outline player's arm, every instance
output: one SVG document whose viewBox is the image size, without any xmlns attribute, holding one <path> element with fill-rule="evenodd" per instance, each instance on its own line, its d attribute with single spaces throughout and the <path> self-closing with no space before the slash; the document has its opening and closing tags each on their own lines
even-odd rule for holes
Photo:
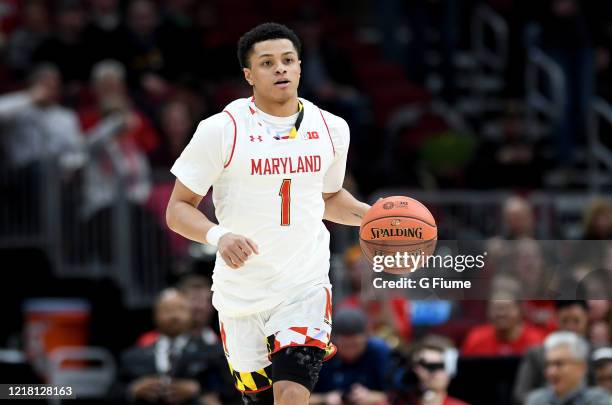
<svg viewBox="0 0 612 405">
<path fill-rule="evenodd" d="M 359 226 L 363 217 L 370 207 L 368 204 L 359 201 L 350 194 L 346 189 L 342 188 L 344 181 L 350 138 L 350 131 L 347 123 L 342 119 L 327 113 L 323 113 L 326 115 L 335 156 L 334 160 L 328 169 L 324 177 L 323 184 L 323 197 L 325 204 L 324 219 L 341 224 L 353 226 Z"/>
<path fill-rule="evenodd" d="M 177 179 L 166 210 L 166 219 L 168 227 L 175 232 L 191 240 L 201 243 L 207 243 L 206 236 L 209 230 L 216 225 L 211 221 L 197 208 L 203 197 L 193 192 Z"/>
<path fill-rule="evenodd" d="M 323 197 L 325 204 L 324 219 L 341 224 L 353 226 L 359 226 L 363 217 L 371 206 L 367 204 L 359 201 L 349 193 L 346 189 L 343 188 L 334 193 L 323 193 Z"/>
<path fill-rule="evenodd" d="M 235 134 L 235 128 L 227 114 L 221 113 L 208 118 L 200 123 L 191 140 L 173 166 L 171 171 L 177 178 L 174 188 L 167 207 L 166 216 L 168 226 L 174 231 L 191 240 L 202 243 L 207 243 L 218 247 L 219 253 L 230 268 L 239 268 L 252 253 L 258 253 L 257 245 L 251 240 L 243 236 L 232 233 L 230 229 L 226 229 L 215 224 L 201 212 L 197 208 L 203 197 L 223 172 L 228 156 L 226 150 L 232 147 L 224 143 L 224 133 Z"/>
<path fill-rule="evenodd" d="M 170 229 L 191 240 L 201 243 L 209 243 L 217 246 L 222 257 L 229 266 L 235 269 L 243 266 L 245 262 L 251 254 L 258 253 L 258 247 L 251 239 L 230 232 L 218 226 L 209 219 L 197 208 L 203 197 L 193 192 L 177 179 L 166 210 L 166 220 Z"/>
</svg>

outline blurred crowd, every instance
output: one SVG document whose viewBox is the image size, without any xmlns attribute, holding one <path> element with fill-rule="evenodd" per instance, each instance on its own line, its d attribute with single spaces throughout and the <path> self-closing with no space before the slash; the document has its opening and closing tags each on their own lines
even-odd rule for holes
<svg viewBox="0 0 612 405">
<path fill-rule="evenodd" d="M 4 62 L 0 68 L 0 117 L 4 135 L 1 139 L 3 157 L 13 166 L 22 167 L 44 156 L 58 156 L 67 170 L 85 169 L 90 183 L 100 180 L 106 185 L 88 193 L 92 211 L 110 197 L 110 172 L 120 170 L 130 187 L 130 198 L 140 202 L 148 196 L 152 183 L 168 178 L 167 170 L 190 137 L 197 122 L 219 110 L 232 99 L 248 95 L 249 89 L 243 82 L 235 54 L 235 44 L 240 35 L 259 21 L 278 19 L 292 26 L 303 41 L 303 70 L 300 94 L 348 120 L 352 131 L 350 170 L 363 194 L 388 185 L 432 188 L 539 187 L 547 169 L 572 166 L 586 146 L 586 112 L 595 94 L 607 97 L 610 67 L 610 21 L 607 1 L 546 0 L 533 7 L 526 1 L 464 0 L 460 2 L 423 0 L 403 4 L 397 1 L 361 2 L 350 8 L 344 1 L 303 3 L 291 0 L 280 6 L 267 1 L 259 2 L 173 0 L 158 2 L 151 0 L 5 0 L 0 15 L 0 51 Z M 503 85 L 495 99 L 502 105 L 494 114 L 499 133 L 492 137 L 486 136 L 490 113 L 483 109 L 462 126 L 445 111 L 431 107 L 431 100 L 445 100 L 453 108 L 473 96 L 473 90 L 460 83 L 480 79 L 462 71 L 456 60 L 471 50 L 471 17 L 477 6 L 485 4 L 500 15 L 508 25 L 507 64 L 503 70 Z M 566 77 L 563 111 L 544 136 L 530 137 L 524 123 L 526 51 L 533 45 L 543 49 Z M 31 115 L 36 115 L 36 126 L 26 122 Z"/>
<path fill-rule="evenodd" d="M 517 300 L 509 289 L 498 288 L 490 300 L 455 302 L 453 311 L 445 316 L 435 315 L 434 303 L 402 299 L 357 304 L 352 298 L 336 306 L 332 339 L 339 349 L 336 356 L 324 364 L 311 400 L 312 404 L 364 404 L 464 405 L 474 401 L 480 403 L 543 405 L 565 403 L 610 404 L 612 392 L 612 344 L 609 337 L 612 324 L 612 307 L 609 300 L 565 300 L 535 303 Z M 118 378 L 108 394 L 113 403 L 141 403 L 196 404 L 240 403 L 240 396 L 232 387 L 231 375 L 223 357 L 223 338 L 215 325 L 207 276 L 188 274 L 174 287 L 161 291 L 154 305 L 155 330 L 145 332 L 120 356 Z M 496 371 L 487 367 L 503 367 L 509 376 L 506 380 L 495 379 Z M 462 331 L 451 331 L 453 322 L 459 320 L 465 327 Z M 467 312 L 481 312 L 481 316 L 466 317 Z M 493 387 L 493 394 L 485 394 L 488 383 Z M 428 315 L 416 315 L 418 306 Z"/>
</svg>

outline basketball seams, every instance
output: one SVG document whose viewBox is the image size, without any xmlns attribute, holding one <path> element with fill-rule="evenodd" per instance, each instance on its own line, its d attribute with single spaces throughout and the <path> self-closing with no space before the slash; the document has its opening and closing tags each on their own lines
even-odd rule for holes
<svg viewBox="0 0 612 405">
<path fill-rule="evenodd" d="M 398 247 L 407 246 L 414 246 L 428 243 L 429 242 L 437 241 L 437 237 L 435 238 L 424 240 L 410 240 L 406 241 L 402 240 L 388 240 L 380 242 L 375 241 L 361 238 L 359 240 L 369 244 L 380 246 Z M 413 243 L 409 243 L 395 244 L 392 242 L 415 242 Z"/>
<path fill-rule="evenodd" d="M 390 215 L 388 216 L 378 217 L 367 222 L 361 225 L 361 228 L 363 228 L 372 222 L 382 219 L 391 218 L 405 218 L 410 219 L 417 220 L 433 228 L 437 228 L 437 226 L 429 223 L 421 218 L 411 216 L 399 215 Z"/>
</svg>

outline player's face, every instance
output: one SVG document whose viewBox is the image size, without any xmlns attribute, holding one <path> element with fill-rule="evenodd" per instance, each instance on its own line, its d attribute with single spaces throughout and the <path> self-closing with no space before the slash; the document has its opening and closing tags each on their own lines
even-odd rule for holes
<svg viewBox="0 0 612 405">
<path fill-rule="evenodd" d="M 257 96 L 269 98 L 276 102 L 284 102 L 296 97 L 301 72 L 300 63 L 297 52 L 291 41 L 287 39 L 277 39 L 259 42 L 255 44 L 249 58 L 250 68 L 244 68 L 244 74 L 248 83 L 252 85 Z"/>
</svg>

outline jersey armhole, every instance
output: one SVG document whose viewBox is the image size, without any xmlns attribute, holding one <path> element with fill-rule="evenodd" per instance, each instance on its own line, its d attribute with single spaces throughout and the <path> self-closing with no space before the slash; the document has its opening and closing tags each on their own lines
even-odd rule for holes
<svg viewBox="0 0 612 405">
<path fill-rule="evenodd" d="M 230 112 L 226 110 L 223 110 L 223 112 L 227 113 L 231 119 L 234 127 L 233 141 L 230 156 L 228 160 L 224 165 L 224 169 L 226 168 L 230 165 L 233 158 L 235 148 L 237 139 L 237 127 L 236 122 L 234 118 Z"/>
<path fill-rule="evenodd" d="M 325 119 L 321 109 L 319 108 L 318 108 L 321 115 L 321 117 L 327 130 L 327 131 L 330 141 L 332 148 L 334 159 L 336 156 L 336 152 L 333 140 L 327 123 Z"/>
</svg>

